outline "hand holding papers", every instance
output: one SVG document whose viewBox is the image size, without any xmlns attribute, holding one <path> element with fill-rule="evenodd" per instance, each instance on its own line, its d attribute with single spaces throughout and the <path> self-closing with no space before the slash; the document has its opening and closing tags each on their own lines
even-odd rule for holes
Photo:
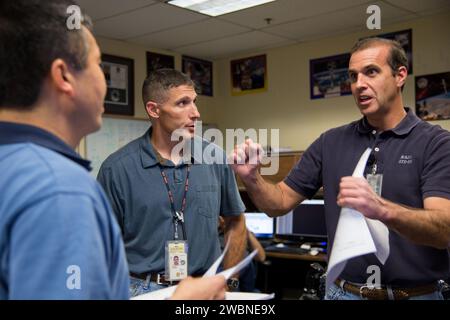
<svg viewBox="0 0 450 320">
<path fill-rule="evenodd" d="M 165 300 L 170 298 L 173 294 L 178 286 L 173 286 L 155 291 L 132 298 L 132 300 Z M 256 293 L 232 292 L 226 292 L 226 300 L 259 300 L 272 299 L 274 295 Z M 257 254 L 257 250 L 255 250 L 234 267 L 230 268 L 219 273 L 218 275 L 222 275 L 226 279 L 228 279 L 248 265 L 256 254 Z M 229 246 L 229 242 L 227 242 L 223 252 L 203 276 L 203 278 L 213 276 L 217 274 L 217 270 L 225 255 L 227 251 Z"/>
<path fill-rule="evenodd" d="M 380 262 L 384 264 L 389 256 L 389 231 L 387 227 L 379 221 L 365 218 L 361 213 L 353 209 L 344 207 L 341 211 L 328 265 L 326 285 L 327 290 L 332 283 L 336 280 L 345 267 L 348 260 L 355 257 L 371 253 L 375 253 Z M 363 177 L 366 164 L 372 150 L 368 147 L 361 157 L 353 173 L 352 177 Z"/>
</svg>

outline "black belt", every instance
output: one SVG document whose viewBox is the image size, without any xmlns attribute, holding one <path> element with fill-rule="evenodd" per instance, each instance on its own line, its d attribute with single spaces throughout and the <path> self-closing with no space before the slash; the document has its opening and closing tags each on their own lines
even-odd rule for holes
<svg viewBox="0 0 450 320">
<path fill-rule="evenodd" d="M 146 273 L 138 274 L 131 272 L 130 271 L 130 276 L 143 280 L 147 280 L 148 276 L 150 276 L 150 280 L 151 282 L 155 282 L 160 285 L 168 285 L 168 286 L 177 284 L 181 281 L 174 281 L 166 280 L 164 274 L 158 273 Z"/>
<path fill-rule="evenodd" d="M 438 286 L 436 282 L 420 286 L 407 288 L 393 287 L 384 286 L 380 288 L 372 288 L 367 285 L 359 285 L 345 281 L 346 280 L 336 279 L 335 284 L 343 289 L 343 290 L 367 299 L 370 300 L 386 300 L 390 299 L 399 300 L 404 300 L 413 297 L 432 293 L 438 290 Z"/>
</svg>

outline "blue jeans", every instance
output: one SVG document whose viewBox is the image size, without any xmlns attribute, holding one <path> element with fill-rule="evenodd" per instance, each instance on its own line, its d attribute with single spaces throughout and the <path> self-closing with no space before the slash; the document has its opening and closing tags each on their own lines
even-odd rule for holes
<svg viewBox="0 0 450 320">
<path fill-rule="evenodd" d="M 129 291 L 130 297 L 134 297 L 143 294 L 147 293 L 161 289 L 168 287 L 166 286 L 157 284 L 156 282 L 150 281 L 150 276 L 147 276 L 147 279 L 144 280 L 130 276 L 130 284 Z"/>
<path fill-rule="evenodd" d="M 357 295 L 345 291 L 340 287 L 333 283 L 328 290 L 325 296 L 325 300 L 368 300 Z M 438 290 L 429 294 L 411 297 L 409 300 L 443 300 L 442 292 Z"/>
</svg>

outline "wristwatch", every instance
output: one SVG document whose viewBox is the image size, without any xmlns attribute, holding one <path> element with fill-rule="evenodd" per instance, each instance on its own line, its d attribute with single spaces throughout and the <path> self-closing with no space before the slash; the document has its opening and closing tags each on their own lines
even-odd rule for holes
<svg viewBox="0 0 450 320">
<path fill-rule="evenodd" d="M 227 280 L 227 286 L 229 291 L 236 291 L 238 289 L 239 285 L 239 280 L 236 278 L 231 278 Z"/>
</svg>

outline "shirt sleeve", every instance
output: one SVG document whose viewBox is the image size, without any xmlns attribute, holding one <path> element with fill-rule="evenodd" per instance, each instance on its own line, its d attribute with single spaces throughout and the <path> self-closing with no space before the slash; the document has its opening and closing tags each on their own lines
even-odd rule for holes
<svg viewBox="0 0 450 320">
<path fill-rule="evenodd" d="M 322 186 L 322 164 L 323 134 L 318 138 L 313 143 L 304 153 L 301 158 L 293 168 L 284 180 L 284 181 L 291 189 L 309 199 L 313 197 Z"/>
<path fill-rule="evenodd" d="M 111 167 L 106 167 L 102 166 L 97 176 L 97 180 L 102 187 L 106 195 L 109 200 L 113 210 L 123 234 L 124 230 L 124 203 L 123 198 L 121 194 L 117 188 L 115 183 L 114 174 Z"/>
<path fill-rule="evenodd" d="M 239 192 L 234 174 L 230 166 L 228 165 L 220 165 L 223 171 L 221 189 L 221 198 L 220 213 L 225 216 L 236 216 L 244 212 L 245 212 L 245 206 L 242 201 Z"/>
<path fill-rule="evenodd" d="M 427 148 L 425 157 L 423 170 L 421 176 L 421 187 L 423 198 L 432 197 L 442 197 L 450 200 L 450 134 L 446 131 L 442 130 L 432 139 Z"/>
<path fill-rule="evenodd" d="M 111 277 L 111 268 L 110 264 L 114 262 L 114 251 L 111 239 L 110 220 L 105 219 L 107 212 L 99 212 L 102 207 L 96 207 L 94 199 L 85 194 L 70 192 L 59 192 L 37 201 L 23 211 L 13 223 L 11 233 L 8 274 L 9 292 L 9 299 L 117 299 L 126 298 L 128 293 L 122 285 L 121 295 L 112 296 L 117 291 Z M 126 269 L 125 261 L 121 261 L 124 265 L 122 272 Z"/>
</svg>

